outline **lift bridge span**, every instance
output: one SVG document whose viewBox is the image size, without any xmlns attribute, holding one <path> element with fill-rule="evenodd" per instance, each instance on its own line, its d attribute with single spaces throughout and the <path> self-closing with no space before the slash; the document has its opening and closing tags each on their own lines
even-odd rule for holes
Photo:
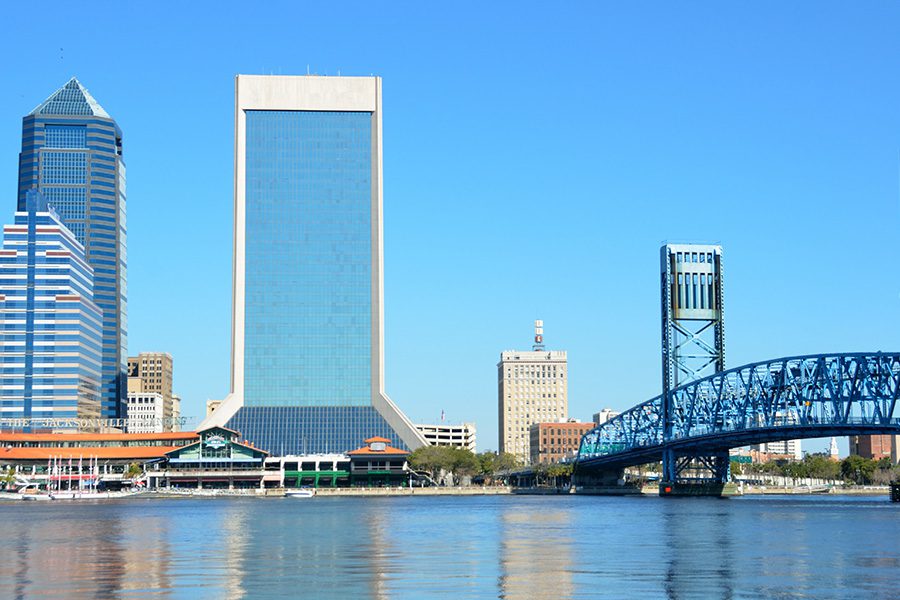
<svg viewBox="0 0 900 600">
<path fill-rule="evenodd" d="M 900 434 L 900 418 L 896 418 L 900 380 L 900 353 L 875 352 L 800 356 L 755 363 L 719 372 L 680 386 L 626 411 L 583 435 L 575 467 L 576 481 L 599 481 L 606 475 L 620 473 L 626 467 L 663 460 L 663 481 L 691 481 L 685 474 L 691 465 L 702 467 L 703 475 L 694 479 L 695 483 L 724 484 L 728 481 L 729 449 L 741 446 L 781 440 L 871 434 Z"/>
</svg>

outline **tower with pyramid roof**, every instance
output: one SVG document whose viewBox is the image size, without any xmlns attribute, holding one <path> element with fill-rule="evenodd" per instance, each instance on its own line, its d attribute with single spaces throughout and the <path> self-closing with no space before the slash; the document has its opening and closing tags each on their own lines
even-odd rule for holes
<svg viewBox="0 0 900 600">
<path fill-rule="evenodd" d="M 18 210 L 24 212 L 27 192 L 33 189 L 39 190 L 83 246 L 87 259 L 95 274 L 95 301 L 102 311 L 102 348 L 101 405 L 104 418 L 124 418 L 127 387 L 126 272 L 126 191 L 121 130 L 117 124 L 78 80 L 73 77 L 23 118 L 22 144 L 19 163 Z"/>
</svg>

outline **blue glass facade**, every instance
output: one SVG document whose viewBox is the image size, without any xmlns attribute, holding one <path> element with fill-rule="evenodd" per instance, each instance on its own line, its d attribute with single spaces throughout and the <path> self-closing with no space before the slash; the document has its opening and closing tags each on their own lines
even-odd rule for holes
<svg viewBox="0 0 900 600">
<path fill-rule="evenodd" d="M 369 406 L 371 402 L 371 262 L 371 168 L 371 112 L 246 111 L 246 205 L 244 406 Z"/>
<path fill-rule="evenodd" d="M 124 417 L 126 393 L 127 323 L 126 269 L 125 168 L 122 156 L 122 134 L 118 126 L 74 77 L 23 119 L 22 147 L 19 165 L 18 210 L 25 210 L 26 193 L 33 189 L 39 190 L 83 247 L 88 261 L 94 271 L 96 304 L 102 309 L 102 416 L 106 418 Z"/>
<path fill-rule="evenodd" d="M 76 418 L 96 418 L 100 417 L 101 353 L 102 310 L 93 302 L 93 271 L 86 261 L 83 248 L 37 191 L 29 191 L 26 196 L 26 210 L 17 212 L 14 225 L 4 226 L 3 248 L 0 252 L 0 315 L 4 324 L 0 339 L 0 417 L 7 419 Z"/>
</svg>

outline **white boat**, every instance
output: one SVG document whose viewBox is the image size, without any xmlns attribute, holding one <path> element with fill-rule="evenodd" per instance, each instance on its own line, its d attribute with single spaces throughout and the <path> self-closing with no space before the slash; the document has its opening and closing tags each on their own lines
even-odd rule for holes
<svg viewBox="0 0 900 600">
<path fill-rule="evenodd" d="M 315 494 L 315 490 L 311 488 L 304 488 L 302 489 L 287 490 L 285 493 L 285 497 L 298 498 L 312 498 Z"/>
</svg>

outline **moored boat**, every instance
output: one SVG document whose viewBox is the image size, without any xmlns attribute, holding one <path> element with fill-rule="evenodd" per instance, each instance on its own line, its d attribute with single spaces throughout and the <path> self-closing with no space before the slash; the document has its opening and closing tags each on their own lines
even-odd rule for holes
<svg viewBox="0 0 900 600">
<path fill-rule="evenodd" d="M 300 498 L 312 498 L 315 494 L 315 490 L 311 488 L 304 488 L 302 489 L 289 490 L 285 492 L 285 497 Z"/>
</svg>

